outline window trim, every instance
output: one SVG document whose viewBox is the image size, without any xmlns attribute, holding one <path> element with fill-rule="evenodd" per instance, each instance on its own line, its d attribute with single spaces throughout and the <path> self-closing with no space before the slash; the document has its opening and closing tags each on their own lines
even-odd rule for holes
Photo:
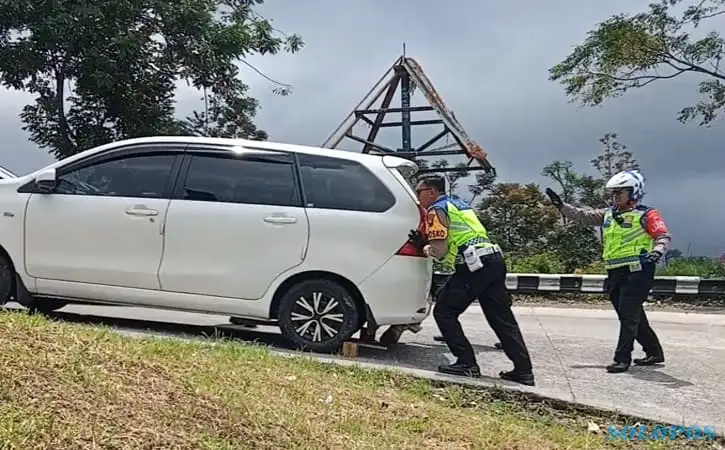
<svg viewBox="0 0 725 450">
<path fill-rule="evenodd" d="M 178 175 L 178 180 L 175 184 L 171 198 L 174 200 L 184 200 L 184 191 L 192 158 L 195 156 L 222 159 L 235 159 L 244 160 L 245 154 L 235 155 L 231 149 L 235 147 L 231 146 L 208 144 L 192 144 L 187 147 L 184 157 L 180 164 Z M 212 202 L 209 203 L 241 205 L 260 205 L 286 207 L 295 207 L 304 208 L 305 200 L 295 152 L 273 149 L 266 149 L 254 147 L 244 146 L 246 150 L 263 153 L 272 153 L 289 157 L 292 168 L 293 183 L 297 194 L 297 204 L 283 205 L 269 205 L 261 203 Z"/>
<path fill-rule="evenodd" d="M 179 143 L 155 143 L 153 144 L 137 144 L 116 149 L 112 151 L 106 152 L 88 157 L 56 168 L 56 178 L 59 178 L 66 174 L 75 170 L 79 170 L 95 165 L 131 157 L 151 156 L 161 154 L 170 154 L 174 156 L 167 181 L 163 191 L 159 197 L 152 197 L 162 199 L 170 199 L 175 185 L 178 178 L 180 168 L 187 144 Z M 17 193 L 24 193 L 48 195 L 69 195 L 86 196 L 83 194 L 66 194 L 44 193 L 39 190 L 33 179 L 19 187 Z M 138 197 L 141 198 L 153 198 L 151 197 Z"/>
</svg>

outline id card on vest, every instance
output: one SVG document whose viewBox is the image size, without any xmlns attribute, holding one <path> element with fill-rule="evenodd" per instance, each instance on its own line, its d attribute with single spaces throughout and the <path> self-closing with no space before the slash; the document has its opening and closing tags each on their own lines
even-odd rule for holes
<svg viewBox="0 0 725 450">
<path fill-rule="evenodd" d="M 448 228 L 441 222 L 435 209 L 429 210 L 427 214 L 427 219 L 428 239 L 431 240 L 447 239 L 448 235 Z"/>
<path fill-rule="evenodd" d="M 630 264 L 629 267 L 630 272 L 638 272 L 642 270 L 642 266 L 640 262 L 635 262 L 637 263 Z"/>
</svg>

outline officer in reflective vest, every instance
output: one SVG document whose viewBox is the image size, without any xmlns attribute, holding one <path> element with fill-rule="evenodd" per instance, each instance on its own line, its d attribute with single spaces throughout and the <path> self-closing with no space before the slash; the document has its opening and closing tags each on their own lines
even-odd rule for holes
<svg viewBox="0 0 725 450">
<path fill-rule="evenodd" d="M 511 307 L 511 300 L 505 284 L 507 268 L 500 248 L 489 240 L 485 227 L 481 224 L 472 208 L 464 202 L 445 196 L 445 179 L 436 176 L 423 179 L 417 186 L 417 194 L 422 206 L 427 209 L 428 236 L 411 229 L 410 238 L 425 254 L 438 260 L 455 271 L 448 281 L 435 304 L 433 316 L 450 351 L 457 359 L 454 364 L 439 366 L 438 370 L 443 373 L 480 377 L 480 370 L 473 347 L 464 334 L 458 317 L 477 299 L 489 324 L 500 341 L 506 355 L 514 364 L 514 370 L 498 374 L 503 379 L 533 386 L 534 380 L 529 354 Z"/>
<path fill-rule="evenodd" d="M 668 250 L 671 238 L 659 211 L 640 204 L 644 191 L 644 179 L 639 171 L 627 170 L 616 174 L 607 182 L 605 188 L 612 196 L 612 207 L 594 210 L 578 208 L 563 202 L 557 194 L 550 189 L 545 190 L 553 205 L 557 207 L 565 217 L 589 226 L 601 226 L 603 230 L 603 259 L 608 272 L 609 295 L 620 322 L 620 332 L 613 363 L 606 368 L 609 373 L 627 372 L 631 364 L 634 341 L 638 341 L 647 355 L 643 358 L 633 360 L 636 365 L 651 365 L 664 363 L 664 355 L 659 339 L 649 323 L 643 306 L 654 283 L 656 263 Z"/>
</svg>

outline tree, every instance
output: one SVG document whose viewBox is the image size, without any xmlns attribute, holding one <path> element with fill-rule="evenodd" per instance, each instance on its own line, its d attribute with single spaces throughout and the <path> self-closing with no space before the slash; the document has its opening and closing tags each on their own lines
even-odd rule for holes
<svg viewBox="0 0 725 450">
<path fill-rule="evenodd" d="M 599 260 L 601 256 L 602 247 L 594 228 L 583 226 L 579 224 L 569 222 L 555 227 L 548 238 L 548 243 L 552 251 L 556 257 L 563 265 L 566 272 L 570 273 L 577 269 L 582 269 Z"/>
<path fill-rule="evenodd" d="M 563 265 L 566 272 L 571 272 L 576 269 L 586 267 L 599 258 L 601 247 L 593 228 L 570 222 L 562 215 L 560 225 L 555 226 L 548 239 L 548 243 L 558 261 Z M 599 207 L 598 201 L 603 197 L 601 193 L 602 183 L 590 176 L 574 172 L 572 161 L 554 161 L 542 169 L 542 175 L 547 177 L 559 184 L 562 199 L 568 203 L 594 207 Z"/>
<path fill-rule="evenodd" d="M 189 134 L 200 136 L 232 138 L 241 138 L 255 140 L 265 140 L 269 137 L 265 131 L 257 129 L 251 119 L 255 116 L 259 106 L 257 100 L 246 96 L 247 86 L 233 75 L 211 87 L 211 96 L 205 88 L 203 99 L 205 107 L 203 112 L 193 111 L 192 116 L 185 119 Z"/>
<path fill-rule="evenodd" d="M 700 79 L 698 91 L 702 98 L 694 105 L 683 108 L 678 115 L 678 120 L 685 122 L 698 118 L 701 125 L 708 125 L 715 120 L 725 105 L 725 72 L 719 67 L 723 57 L 724 41 L 718 32 L 699 33 L 702 37 L 693 37 L 693 32 L 701 26 L 702 22 L 725 13 L 725 0 L 702 0 L 685 7 L 683 0 L 661 0 L 650 5 L 647 12 L 631 15 L 621 14 L 613 16 L 598 25 L 563 61 L 549 69 L 550 79 L 563 85 L 568 96 L 586 106 L 601 105 L 605 100 L 621 96 L 631 89 L 640 88 L 659 80 L 673 79 L 684 74 L 696 74 Z"/>
<path fill-rule="evenodd" d="M 125 0 L 57 2 L 30 0 L 25 2 L 6 2 L 0 12 L 0 82 L 7 88 L 25 91 L 35 95 L 35 102 L 24 107 L 20 115 L 31 141 L 60 158 L 118 139 L 143 136 L 186 133 L 251 134 L 261 137 L 250 121 L 257 108 L 256 101 L 245 97 L 246 86 L 237 79 L 238 72 L 235 63 L 252 54 L 275 54 L 282 51 L 296 52 L 304 45 L 298 35 L 279 37 L 269 21 L 258 16 L 253 10 L 262 0 L 190 0 L 182 2 L 167 0 Z M 178 79 L 209 93 L 210 104 L 202 116 L 184 122 L 175 118 L 174 90 Z"/>
<path fill-rule="evenodd" d="M 469 203 L 473 204 L 477 198 L 485 193 L 489 193 L 494 185 L 496 177 L 489 173 L 481 172 L 477 172 L 475 175 L 475 182 L 467 187 L 472 196 Z"/>
<path fill-rule="evenodd" d="M 543 206 L 544 195 L 536 184 L 500 183 L 492 186 L 490 192 L 479 204 L 477 210 L 481 220 L 493 238 L 502 248 L 506 252 L 513 251 L 517 253 L 531 254 L 545 250 L 547 245 L 547 239 L 552 231 L 558 218 L 558 212 L 552 207 Z"/>
<path fill-rule="evenodd" d="M 560 194 L 563 201 L 569 203 L 574 200 L 578 186 L 580 175 L 573 171 L 573 163 L 570 161 L 562 161 L 556 160 L 544 167 L 541 173 L 541 175 L 551 179 L 559 185 Z"/>
<path fill-rule="evenodd" d="M 624 170 L 638 170 L 639 166 L 633 155 L 633 152 L 629 151 L 627 146 L 617 141 L 617 133 L 608 133 L 599 139 L 600 143 L 604 146 L 602 153 L 591 160 L 591 163 L 605 181 L 617 173 Z"/>
</svg>

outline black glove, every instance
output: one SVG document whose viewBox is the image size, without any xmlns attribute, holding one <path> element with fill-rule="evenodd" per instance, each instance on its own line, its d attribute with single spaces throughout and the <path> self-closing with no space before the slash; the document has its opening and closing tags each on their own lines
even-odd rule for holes
<svg viewBox="0 0 725 450">
<path fill-rule="evenodd" d="M 562 208 L 563 202 L 559 195 L 550 188 L 546 188 L 545 192 L 550 199 L 553 205 L 558 209 Z"/>
<path fill-rule="evenodd" d="M 643 261 L 649 263 L 655 263 L 655 264 L 660 260 L 663 255 L 661 252 L 654 250 L 650 252 L 643 255 L 642 258 Z"/>
<path fill-rule="evenodd" d="M 410 233 L 408 235 L 410 241 L 414 245 L 422 252 L 424 247 L 429 244 L 427 237 L 422 234 L 419 230 L 410 230 Z"/>
</svg>

